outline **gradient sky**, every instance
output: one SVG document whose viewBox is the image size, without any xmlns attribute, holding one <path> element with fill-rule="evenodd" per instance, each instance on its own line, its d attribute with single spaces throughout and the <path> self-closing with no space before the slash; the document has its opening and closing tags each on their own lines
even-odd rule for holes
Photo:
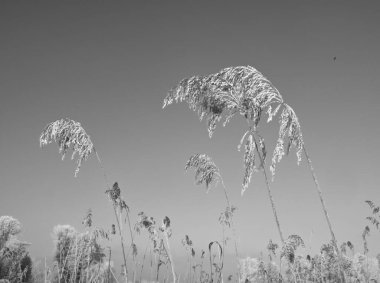
<svg viewBox="0 0 380 283">
<path fill-rule="evenodd" d="M 242 153 L 237 152 L 237 145 L 245 129 L 242 119 L 237 117 L 225 128 L 219 126 L 210 141 L 206 126 L 185 104 L 173 105 L 162 111 L 162 102 L 168 90 L 185 76 L 210 74 L 228 66 L 252 65 L 270 79 L 299 116 L 305 140 L 323 191 L 338 242 L 350 240 L 362 252 L 361 234 L 370 211 L 364 201 L 369 199 L 380 205 L 380 194 L 377 176 L 379 167 L 380 69 L 380 1 L 201 1 L 197 2 L 161 1 L 112 2 L 105 1 L 0 1 L 0 215 L 12 215 L 23 223 L 22 239 L 32 243 L 30 250 L 33 257 L 50 256 L 54 250 L 50 232 L 56 224 L 70 224 L 82 231 L 81 221 L 88 208 L 92 208 L 95 226 L 108 228 L 113 221 L 112 207 L 106 198 L 102 172 L 93 156 L 82 167 L 78 177 L 74 178 L 75 164 L 68 158 L 62 162 L 55 144 L 39 149 L 39 135 L 47 123 L 65 117 L 79 121 L 90 135 L 104 163 L 111 182 L 118 181 L 135 220 L 138 212 L 143 211 L 159 220 L 167 215 L 171 218 L 173 227 L 172 246 L 176 257 L 186 255 L 180 241 L 187 233 L 193 241 L 197 250 L 206 249 L 208 242 L 221 239 L 221 229 L 217 220 L 225 205 L 221 187 L 205 194 L 205 188 L 194 186 L 193 172 L 185 173 L 183 169 L 189 156 L 198 152 L 209 154 L 220 168 L 232 201 L 238 208 L 235 219 L 241 257 L 264 251 L 269 239 L 280 242 L 261 173 L 256 174 L 244 196 L 240 195 L 243 170 Z M 272 189 L 284 235 L 297 234 L 304 238 L 307 248 L 317 252 L 321 244 L 329 241 L 329 233 L 311 175 L 304 161 L 298 168 L 294 152 L 280 163 Z M 269 151 L 273 148 L 277 126 L 275 122 L 269 125 L 262 124 Z M 368 242 L 371 255 L 380 252 L 380 233 L 373 228 Z"/>
</svg>

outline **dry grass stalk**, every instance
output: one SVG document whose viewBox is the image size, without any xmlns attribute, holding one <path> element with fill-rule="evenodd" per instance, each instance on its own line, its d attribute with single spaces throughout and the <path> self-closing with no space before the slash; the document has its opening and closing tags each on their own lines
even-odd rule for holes
<svg viewBox="0 0 380 283">
<path fill-rule="evenodd" d="M 77 162 L 77 166 L 75 172 L 76 177 L 83 162 L 88 159 L 92 152 L 94 152 L 101 168 L 102 168 L 105 182 L 108 189 L 107 192 L 112 191 L 109 186 L 107 174 L 99 156 L 89 136 L 79 122 L 67 118 L 61 119 L 48 124 L 40 135 L 40 147 L 44 146 L 52 142 L 56 142 L 59 148 L 59 152 L 62 156 L 63 160 L 68 150 L 72 150 L 73 152 L 71 159 L 78 155 Z M 121 232 L 121 228 L 116 209 L 115 202 L 113 207 L 119 230 L 119 234 L 123 253 L 124 266 L 127 283 L 128 277 L 125 253 L 124 242 Z M 116 204 L 122 209 L 128 209 L 124 201 Z"/>
<path fill-rule="evenodd" d="M 196 185 L 205 184 L 208 193 L 212 185 L 217 186 L 219 182 L 223 182 L 219 169 L 215 164 L 210 157 L 205 154 L 195 154 L 190 157 L 185 166 L 185 170 L 191 169 L 195 169 L 195 177 Z"/>
<path fill-rule="evenodd" d="M 197 112 L 200 119 L 206 118 L 210 137 L 214 133 L 217 123 L 223 120 L 224 127 L 237 113 L 247 121 L 249 128 L 242 137 L 241 144 L 245 141 L 245 152 L 244 156 L 245 174 L 243 180 L 243 192 L 245 191 L 256 168 L 255 159 L 255 149 L 260 159 L 260 163 L 266 180 L 266 184 L 273 211 L 282 242 L 284 242 L 266 172 L 264 165 L 265 164 L 264 143 L 255 141 L 254 140 L 258 133 L 257 128 L 264 112 L 268 117 L 267 122 L 272 121 L 274 116 L 281 110 L 279 134 L 273 154 L 270 169 L 272 173 L 272 181 L 276 170 L 276 166 L 292 147 L 296 147 L 298 164 L 301 160 L 302 151 L 306 156 L 316 187 L 335 247 L 338 253 L 339 251 L 319 185 L 309 156 L 305 148 L 299 121 L 293 109 L 285 103 L 281 95 L 271 82 L 257 70 L 250 66 L 227 67 L 216 73 L 204 76 L 194 76 L 181 80 L 178 85 L 171 89 L 164 100 L 163 107 L 173 103 L 185 101 L 191 109 Z"/>
<path fill-rule="evenodd" d="M 59 148 L 59 152 L 62 156 L 63 160 L 68 150 L 72 150 L 73 151 L 71 159 L 74 159 L 75 155 L 78 154 L 77 162 L 77 166 L 75 172 L 75 176 L 77 176 L 83 161 L 87 160 L 87 159 L 94 150 L 94 146 L 89 135 L 85 131 L 79 122 L 77 122 L 68 118 L 64 118 L 48 124 L 43 131 L 40 136 L 40 147 L 44 146 L 52 142 L 56 142 Z"/>
<path fill-rule="evenodd" d="M 225 233 L 225 227 L 232 228 L 233 235 L 236 260 L 238 261 L 238 251 L 236 238 L 234 226 L 233 221 L 233 214 L 237 208 L 231 205 L 226 188 L 224 184 L 222 176 L 219 169 L 213 161 L 208 155 L 204 154 L 193 154 L 186 163 L 185 170 L 187 170 L 191 168 L 195 170 L 195 176 L 196 184 L 199 185 L 205 183 L 207 191 L 208 192 L 211 184 L 215 184 L 215 188 L 220 182 L 222 184 L 227 206 L 220 216 L 219 221 L 223 228 L 223 238 L 222 243 L 224 248 L 226 244 Z"/>
<path fill-rule="evenodd" d="M 243 192 L 247 187 L 254 169 L 254 156 L 253 152 L 256 146 L 253 145 L 251 134 L 257 131 L 258 126 L 264 113 L 268 115 L 267 122 L 272 121 L 274 116 L 281 110 L 279 135 L 272 159 L 271 172 L 274 177 L 276 164 L 281 160 L 283 155 L 288 153 L 291 147 L 296 146 L 298 163 L 301 159 L 303 144 L 301 129 L 297 116 L 291 107 L 285 103 L 280 93 L 267 78 L 262 75 L 258 70 L 250 66 L 227 67 L 216 73 L 205 76 L 195 76 L 181 80 L 179 84 L 170 90 L 164 101 L 163 108 L 175 102 L 187 102 L 190 108 L 198 113 L 200 119 L 206 118 L 210 138 L 216 129 L 217 122 L 223 121 L 223 127 L 238 113 L 248 122 L 249 130 L 242 136 L 241 144 L 246 139 L 246 153 L 244 158 L 246 171 L 243 181 Z M 262 139 L 259 146 L 265 146 Z"/>
</svg>

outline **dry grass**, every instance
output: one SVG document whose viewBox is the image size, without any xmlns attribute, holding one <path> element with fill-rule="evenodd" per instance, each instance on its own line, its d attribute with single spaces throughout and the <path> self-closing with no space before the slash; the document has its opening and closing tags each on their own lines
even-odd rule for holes
<svg viewBox="0 0 380 283">
<path fill-rule="evenodd" d="M 44 146 L 52 142 L 56 142 L 63 160 L 68 150 L 72 150 L 73 152 L 71 158 L 72 160 L 78 154 L 77 162 L 77 166 L 75 172 L 75 177 L 78 174 L 83 161 L 87 160 L 87 159 L 94 150 L 94 146 L 89 136 L 83 128 L 80 123 L 75 121 L 68 118 L 60 119 L 48 124 L 43 131 L 40 136 L 40 147 Z"/>
<path fill-rule="evenodd" d="M 244 147 L 244 173 L 242 185 L 242 193 L 247 189 L 254 172 L 261 171 L 264 175 L 269 197 L 282 243 L 281 247 L 272 241 L 267 245 L 268 261 L 264 257 L 240 259 L 238 267 L 240 271 L 235 278 L 231 275 L 227 277 L 227 281 L 250 282 L 365 282 L 380 280 L 380 258 L 368 257 L 369 249 L 367 238 L 371 235 L 369 226 L 365 226 L 362 234 L 363 246 L 363 254 L 355 253 L 351 242 L 347 242 L 338 247 L 310 158 L 306 151 L 299 120 L 294 110 L 288 105 L 273 84 L 257 70 L 250 66 L 237 66 L 223 69 L 216 73 L 204 76 L 195 76 L 183 79 L 168 94 L 164 100 L 163 108 L 175 102 L 186 102 L 191 109 L 197 112 L 199 118 L 207 121 L 208 132 L 211 139 L 219 121 L 225 126 L 236 114 L 247 122 L 247 128 L 240 140 L 239 149 Z M 313 177 L 332 236 L 331 242 L 322 246 L 319 253 L 313 256 L 302 254 L 304 243 L 300 236 L 292 235 L 284 239 L 280 227 L 266 171 L 269 166 L 273 179 L 278 164 L 294 147 L 299 164 L 304 153 Z M 107 260 L 102 248 L 98 243 L 98 239 L 108 240 L 110 235 L 116 234 L 116 225 L 110 224 L 111 232 L 92 228 L 92 213 L 90 209 L 83 221 L 87 232 L 79 233 L 71 227 L 60 226 L 54 230 L 56 249 L 55 264 L 49 277 L 45 266 L 45 282 L 110 282 L 117 279 L 111 268 L 111 249 Z M 123 216 L 128 220 L 134 272 L 133 281 L 138 268 L 138 255 L 129 217 L 130 209 L 121 196 L 121 189 L 116 181 L 112 187 L 108 186 L 107 176 L 90 137 L 79 123 L 67 118 L 47 124 L 40 137 L 40 147 L 53 142 L 57 143 L 62 158 L 71 150 L 73 160 L 77 155 L 76 177 L 83 162 L 94 152 L 103 170 L 107 188 L 106 193 L 112 203 L 123 253 L 123 279 L 127 283 L 129 278 L 127 266 L 127 258 L 124 247 L 125 237 L 121 222 Z M 219 168 L 207 154 L 195 154 L 186 162 L 185 170 L 194 169 L 196 184 L 205 184 L 207 191 L 221 183 L 226 197 L 227 207 L 220 215 L 219 220 L 223 227 L 222 241 L 211 240 L 208 247 L 209 261 L 204 268 L 205 251 L 197 260 L 194 246 L 187 234 L 183 243 L 189 255 L 189 268 L 187 282 L 209 283 L 214 282 L 224 282 L 224 256 L 227 243 L 224 227 L 233 227 L 232 217 L 237 207 L 231 206 Z M 171 278 L 173 282 L 181 282 L 180 272 L 175 270 L 169 243 L 172 233 L 171 220 L 166 216 L 160 225 L 153 218 L 139 212 L 135 231 L 147 230 L 151 247 L 150 262 L 156 273 L 155 280 L 169 280 L 170 274 L 160 275 L 160 267 L 171 267 Z M 267 123 L 278 117 L 279 127 L 276 141 L 270 164 L 267 164 L 267 154 L 265 141 L 258 130 L 265 114 Z M 19 232 L 18 226 L 7 218 L 0 217 L 0 251 L 8 242 L 12 235 Z M 378 229 L 380 208 L 371 201 L 367 201 L 372 213 L 366 220 Z M 147 247 L 142 258 L 140 275 L 142 273 L 147 252 Z M 351 250 L 351 256 L 347 252 L 347 248 Z"/>
</svg>

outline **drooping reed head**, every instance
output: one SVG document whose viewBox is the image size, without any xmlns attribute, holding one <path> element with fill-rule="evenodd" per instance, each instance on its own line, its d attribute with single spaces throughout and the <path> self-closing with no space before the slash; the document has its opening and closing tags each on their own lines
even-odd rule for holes
<svg viewBox="0 0 380 283">
<path fill-rule="evenodd" d="M 295 258 L 295 251 L 300 247 L 305 247 L 303 239 L 300 236 L 296 235 L 290 235 L 285 242 L 282 248 L 281 255 L 280 253 L 280 258 L 285 258 L 288 262 L 293 263 Z"/>
<path fill-rule="evenodd" d="M 282 158 L 292 147 L 296 147 L 298 164 L 301 160 L 303 141 L 300 123 L 293 109 L 285 103 L 280 93 L 268 79 L 256 69 L 250 66 L 239 66 L 225 68 L 216 73 L 204 76 L 195 76 L 183 79 L 173 88 L 169 92 L 164 100 L 163 108 L 175 102 L 186 102 L 190 109 L 197 112 L 200 119 L 206 118 L 208 131 L 211 138 L 219 121 L 224 120 L 223 127 L 238 113 L 248 122 L 249 129 L 243 136 L 241 143 L 246 141 L 244 161 L 245 170 L 242 194 L 250 182 L 251 176 L 255 169 L 255 149 L 260 150 L 265 148 L 263 140 L 259 141 L 259 146 L 252 138 L 252 134 L 258 134 L 257 129 L 264 113 L 268 114 L 267 122 L 271 122 L 278 112 L 282 112 L 279 121 L 280 125 L 279 134 L 273 154 L 270 168 L 273 179 L 276 169 L 276 164 L 280 162 Z M 265 157 L 263 151 L 259 166 L 263 168 Z"/>
<path fill-rule="evenodd" d="M 181 80 L 179 84 L 170 90 L 164 101 L 163 108 L 175 102 L 186 101 L 191 109 L 198 112 L 200 119 L 207 118 L 209 135 L 211 137 L 216 127 L 216 123 L 224 117 L 224 126 L 237 113 L 241 115 L 256 127 L 261 118 L 262 111 L 266 111 L 271 118 L 278 110 L 278 105 L 272 113 L 272 106 L 283 103 L 283 100 L 279 92 L 268 79 L 263 76 L 259 71 L 250 66 L 227 67 L 216 73 L 204 76 L 195 76 Z"/>
<path fill-rule="evenodd" d="M 164 233 L 169 237 L 171 237 L 172 233 L 171 225 L 171 221 L 169 217 L 167 216 L 165 216 L 162 222 L 162 224 L 160 228 L 159 229 L 160 231 Z"/>
<path fill-rule="evenodd" d="M 209 190 L 211 185 L 213 184 L 216 186 L 222 180 L 221 175 L 218 168 L 215 164 L 210 157 L 205 154 L 195 154 L 190 157 L 185 166 L 185 170 L 192 168 L 195 170 L 195 176 L 196 184 L 199 185 L 204 183 L 206 185 L 207 193 Z"/>
<path fill-rule="evenodd" d="M 82 219 L 82 223 L 85 227 L 90 228 L 92 225 L 92 220 L 93 216 L 91 208 L 90 210 L 89 208 L 83 220 Z"/>
<path fill-rule="evenodd" d="M 59 148 L 59 152 L 62 156 L 63 160 L 68 150 L 72 150 L 73 152 L 71 159 L 74 159 L 75 155 L 78 154 L 77 162 L 77 166 L 75 172 L 76 177 L 81 167 L 82 162 L 86 160 L 94 150 L 94 146 L 89 135 L 85 131 L 79 122 L 77 122 L 68 118 L 64 118 L 53 122 L 48 124 L 43 131 L 40 136 L 40 146 L 42 147 L 52 142 L 56 142 Z"/>
<path fill-rule="evenodd" d="M 368 204 L 372 211 L 372 215 L 365 218 L 368 220 L 368 221 L 378 229 L 379 229 L 380 221 L 380 206 L 376 206 L 373 201 L 368 200 L 366 201 L 364 201 Z"/>
<path fill-rule="evenodd" d="M 298 118 L 295 113 L 293 109 L 288 105 L 284 103 L 280 119 L 279 120 L 280 125 L 278 138 L 276 144 L 275 148 L 273 152 L 272 161 L 270 168 L 272 174 L 272 178 L 274 177 L 276 168 L 276 164 L 279 163 L 284 155 L 288 155 L 291 148 L 294 147 L 296 148 L 297 161 L 298 165 L 301 161 L 302 156 L 302 152 L 304 144 L 301 128 Z"/>
</svg>

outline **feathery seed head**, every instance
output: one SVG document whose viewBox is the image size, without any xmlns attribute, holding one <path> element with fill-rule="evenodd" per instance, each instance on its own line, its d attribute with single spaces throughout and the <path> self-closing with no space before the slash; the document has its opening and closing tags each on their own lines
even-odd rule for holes
<svg viewBox="0 0 380 283">
<path fill-rule="evenodd" d="M 264 112 L 268 115 L 267 123 L 271 121 L 275 117 L 282 107 L 280 121 L 280 126 L 279 135 L 273 155 L 270 168 L 273 180 L 275 173 L 276 164 L 280 162 L 283 156 L 288 153 L 291 147 L 296 147 L 297 161 L 300 162 L 303 148 L 303 142 L 300 124 L 296 115 L 292 108 L 285 103 L 280 93 L 267 78 L 266 78 L 257 70 L 250 66 L 238 66 L 225 68 L 216 73 L 204 76 L 195 76 L 183 79 L 173 88 L 169 92 L 164 100 L 163 108 L 175 102 L 186 102 L 191 110 L 196 111 L 200 119 L 206 118 L 208 131 L 211 138 L 216 128 L 217 123 L 224 119 L 223 127 L 238 113 L 248 122 L 250 128 L 249 133 L 256 133 L 257 128 Z M 261 159 L 259 168 L 263 168 L 266 156 L 265 147 L 261 147 L 261 141 L 258 146 L 247 133 L 242 138 L 241 145 L 245 139 L 246 141 L 244 160 L 245 170 L 242 193 L 247 189 L 252 174 L 255 170 L 255 147 L 260 146 L 263 156 Z"/>
<path fill-rule="evenodd" d="M 161 226 L 160 229 L 161 232 L 166 233 L 167 236 L 170 237 L 171 237 L 172 233 L 171 226 L 171 222 L 169 218 L 170 217 L 165 216 L 165 218 L 164 218 Z"/>
<path fill-rule="evenodd" d="M 56 142 L 59 148 L 59 152 L 62 156 L 63 160 L 68 150 L 72 150 L 73 152 L 71 159 L 74 159 L 75 155 L 78 154 L 77 165 L 75 172 L 75 176 L 77 176 L 83 161 L 87 160 L 87 159 L 94 150 L 94 146 L 89 135 L 85 131 L 79 122 L 77 122 L 68 118 L 58 120 L 47 125 L 43 131 L 40 136 L 40 146 L 42 147 L 52 142 Z"/>
<path fill-rule="evenodd" d="M 283 100 L 278 90 L 273 86 L 271 82 L 267 79 L 257 70 L 250 66 L 238 66 L 225 68 L 216 73 L 204 76 L 195 76 L 181 80 L 179 84 L 170 90 L 164 101 L 163 108 L 175 102 L 180 102 L 184 101 L 188 103 L 190 109 L 197 111 L 201 120 L 206 117 L 208 125 L 208 130 L 211 137 L 216 127 L 216 123 L 225 118 L 224 126 L 237 112 L 256 127 L 261 119 L 262 110 L 267 109 L 268 115 L 276 115 L 268 108 L 273 104 L 281 104 Z"/>
<path fill-rule="evenodd" d="M 240 283 L 241 282 L 255 282 L 258 276 L 259 270 L 260 261 L 256 258 L 252 258 L 248 257 L 244 259 L 239 259 L 239 265 L 238 263 L 239 272 L 239 276 L 241 279 Z"/>
<path fill-rule="evenodd" d="M 304 145 L 300 124 L 298 119 L 293 109 L 288 105 L 284 102 L 282 112 L 279 120 L 280 126 L 279 133 L 276 145 L 273 154 L 272 159 L 272 163 L 270 167 L 273 179 L 275 174 L 276 168 L 276 164 L 280 162 L 283 156 L 288 154 L 292 146 L 296 148 L 297 161 L 298 165 L 301 161 L 302 157 L 303 144 Z"/>
<path fill-rule="evenodd" d="M 110 200 L 114 203 L 116 203 L 120 197 L 121 193 L 120 187 L 119 187 L 117 182 L 115 182 L 112 187 L 112 189 L 109 189 L 105 192 L 108 196 Z"/>
<path fill-rule="evenodd" d="M 87 213 L 82 222 L 82 224 L 89 228 L 92 226 L 92 211 L 90 208 L 87 212 Z"/>
<path fill-rule="evenodd" d="M 268 251 L 272 252 L 275 256 L 276 255 L 276 251 L 278 247 L 278 245 L 277 244 L 272 242 L 272 240 L 270 240 L 267 246 Z"/>
<path fill-rule="evenodd" d="M 0 247 L 11 238 L 11 237 L 16 235 L 21 232 L 21 223 L 16 219 L 11 216 L 1 216 L 0 219 Z"/>
<path fill-rule="evenodd" d="M 293 263 L 295 258 L 295 252 L 297 248 L 306 246 L 304 245 L 304 241 L 303 240 L 300 236 L 296 235 L 290 235 L 283 245 L 280 257 L 281 258 L 285 257 L 290 263 Z"/>
<path fill-rule="evenodd" d="M 226 226 L 231 227 L 233 215 L 234 213 L 237 209 L 237 207 L 233 206 L 227 206 L 224 211 L 220 214 L 219 219 L 219 223 L 222 225 Z"/>
<path fill-rule="evenodd" d="M 75 237 L 78 233 L 75 228 L 70 225 L 56 225 L 53 229 L 52 237 L 53 239 L 56 244 L 59 244 L 64 241 L 75 238 Z"/>
<path fill-rule="evenodd" d="M 185 170 L 191 168 L 195 169 L 195 176 L 196 184 L 199 185 L 205 183 L 207 191 L 208 192 L 211 184 L 215 184 L 215 188 L 222 179 L 220 174 L 219 169 L 215 164 L 210 157 L 205 154 L 195 154 L 190 157 L 185 166 Z"/>
<path fill-rule="evenodd" d="M 193 243 L 190 239 L 188 235 L 185 235 L 185 238 L 181 240 L 183 247 L 184 245 L 187 249 L 188 248 L 192 247 Z"/>
<path fill-rule="evenodd" d="M 238 147 L 239 152 L 245 139 L 244 164 L 245 172 L 242 185 L 243 187 L 241 193 L 243 195 L 249 184 L 253 173 L 263 169 L 265 165 L 265 161 L 267 153 L 265 144 L 264 139 L 257 132 L 253 132 L 249 130 L 243 136 Z M 259 162 L 255 162 L 257 158 Z"/>
</svg>

